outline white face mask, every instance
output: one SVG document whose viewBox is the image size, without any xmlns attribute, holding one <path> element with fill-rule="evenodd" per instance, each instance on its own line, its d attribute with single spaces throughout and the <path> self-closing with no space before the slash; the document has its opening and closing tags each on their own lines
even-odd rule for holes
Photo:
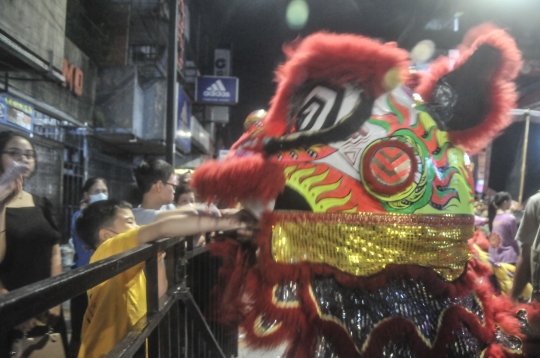
<svg viewBox="0 0 540 358">
<path fill-rule="evenodd" d="M 108 199 L 108 195 L 104 193 L 98 193 L 100 194 L 89 195 L 89 203 L 93 203 L 99 201 L 106 200 Z"/>
</svg>

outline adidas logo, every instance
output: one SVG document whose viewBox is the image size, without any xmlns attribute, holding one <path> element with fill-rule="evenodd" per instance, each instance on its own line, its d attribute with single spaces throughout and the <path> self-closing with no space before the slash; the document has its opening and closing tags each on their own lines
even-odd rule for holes
<svg viewBox="0 0 540 358">
<path fill-rule="evenodd" d="M 231 96 L 230 92 L 227 91 L 221 80 L 219 80 L 219 79 L 206 89 L 203 93 L 204 96 L 215 97 L 229 97 Z"/>
</svg>

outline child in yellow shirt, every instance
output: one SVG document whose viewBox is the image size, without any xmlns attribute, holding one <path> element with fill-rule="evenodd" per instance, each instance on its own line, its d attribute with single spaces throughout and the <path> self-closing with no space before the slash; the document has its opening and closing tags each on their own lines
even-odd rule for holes
<svg viewBox="0 0 540 358">
<path fill-rule="evenodd" d="M 141 227 L 137 226 L 130 206 L 127 202 L 115 200 L 107 200 L 92 203 L 81 213 L 76 223 L 76 229 L 79 236 L 89 247 L 96 250 L 89 263 L 98 261 L 160 238 L 190 235 L 207 231 L 233 230 L 242 226 L 236 216 L 222 217 L 196 217 L 185 215 L 175 215 Z M 82 331 L 82 341 L 78 357 L 103 357 L 121 340 L 146 313 L 146 280 L 144 272 L 144 262 L 143 262 L 88 290 L 88 307 L 84 317 Z M 160 257 L 158 264 L 158 291 L 160 297 L 167 291 L 167 282 L 163 257 Z"/>
</svg>

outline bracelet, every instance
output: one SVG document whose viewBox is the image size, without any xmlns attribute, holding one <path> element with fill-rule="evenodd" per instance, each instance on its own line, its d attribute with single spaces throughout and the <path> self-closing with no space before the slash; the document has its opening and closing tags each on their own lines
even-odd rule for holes
<svg viewBox="0 0 540 358">
<path fill-rule="evenodd" d="M 0 231 L 0 234 L 4 233 L 6 230 L 5 228 L 4 230 Z"/>
</svg>

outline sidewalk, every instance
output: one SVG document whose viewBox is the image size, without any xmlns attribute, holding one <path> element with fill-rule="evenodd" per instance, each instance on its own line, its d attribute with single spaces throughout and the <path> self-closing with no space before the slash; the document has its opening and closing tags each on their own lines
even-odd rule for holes
<svg viewBox="0 0 540 358">
<path fill-rule="evenodd" d="M 253 350 L 246 348 L 239 348 L 239 353 L 238 358 L 281 358 L 284 352 L 285 348 L 286 347 L 279 347 L 279 348 L 271 351 L 261 350 Z"/>
<path fill-rule="evenodd" d="M 263 350 L 251 349 L 247 348 L 243 340 L 243 334 L 240 333 L 238 343 L 238 358 L 281 358 L 285 350 L 286 346 L 284 345 L 272 350 Z"/>
</svg>

